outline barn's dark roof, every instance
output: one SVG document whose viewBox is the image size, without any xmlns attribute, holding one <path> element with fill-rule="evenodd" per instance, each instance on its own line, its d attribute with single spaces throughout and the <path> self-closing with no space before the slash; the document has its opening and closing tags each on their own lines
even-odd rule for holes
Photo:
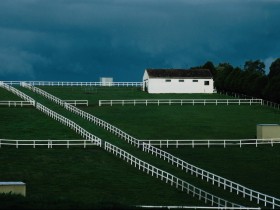
<svg viewBox="0 0 280 210">
<path fill-rule="evenodd" d="M 150 77 L 154 77 L 173 78 L 181 78 L 185 77 L 194 78 L 211 78 L 213 77 L 210 71 L 211 70 L 205 69 L 146 69 L 149 76 Z"/>
</svg>

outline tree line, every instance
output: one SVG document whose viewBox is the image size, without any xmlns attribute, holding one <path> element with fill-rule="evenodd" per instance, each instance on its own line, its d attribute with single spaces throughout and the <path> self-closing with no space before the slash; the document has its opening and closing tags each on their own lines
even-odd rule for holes
<svg viewBox="0 0 280 210">
<path fill-rule="evenodd" d="M 265 71 L 265 65 L 262 61 L 258 60 L 250 60 L 245 62 L 243 68 L 239 67 L 235 67 L 229 63 L 221 63 L 216 66 L 210 61 L 208 61 L 202 66 L 197 67 L 193 67 L 192 69 L 201 68 L 209 69 L 213 75 L 215 87 L 218 91 L 225 91 L 243 94 L 260 98 L 275 102 L 280 104 L 280 57 L 279 59 L 274 60 L 269 68 L 269 72 L 266 76 Z"/>
</svg>

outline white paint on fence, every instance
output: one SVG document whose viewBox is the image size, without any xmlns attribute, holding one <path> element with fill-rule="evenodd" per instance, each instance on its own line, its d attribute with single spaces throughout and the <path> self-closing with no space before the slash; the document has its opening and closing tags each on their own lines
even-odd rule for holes
<svg viewBox="0 0 280 210">
<path fill-rule="evenodd" d="M 75 106 L 80 105 L 84 105 L 88 106 L 88 100 L 62 100 L 62 101 Z"/>
<path fill-rule="evenodd" d="M 99 100 L 99 106 L 106 105 L 111 105 L 109 106 L 116 105 L 123 105 L 121 106 L 128 105 L 144 105 L 155 104 L 159 106 L 161 104 L 173 105 L 174 104 L 179 105 L 192 104 L 190 105 L 200 104 L 205 105 L 212 104 L 216 105 L 220 104 L 224 104 L 228 105 L 233 104 L 239 104 L 237 105 L 247 104 L 251 105 L 254 104 L 258 104 L 262 105 L 262 99 L 132 99 L 130 100 Z"/>
<path fill-rule="evenodd" d="M 229 92 L 223 91 L 218 91 L 219 94 L 223 94 L 229 96 L 231 96 L 237 98 L 253 99 L 257 99 L 257 98 L 250 96 L 244 95 L 246 94 L 241 94 Z M 271 108 L 278 109 L 279 111 L 280 107 L 280 104 L 277 104 L 277 103 L 265 100 L 264 99 L 262 105 L 263 105 L 267 106 Z"/>
<path fill-rule="evenodd" d="M 1 84 L 0 82 L 0 87 L 2 87 L 13 93 L 17 95 L 23 99 L 27 101 L 31 101 L 35 102 L 33 103 L 36 108 L 37 109 L 41 111 L 50 117 L 69 127 L 79 134 L 84 138 L 91 141 L 91 142 L 95 142 L 97 145 L 101 145 L 101 139 L 90 133 L 81 127 L 77 124 L 63 116 L 53 111 L 39 103 L 36 103 L 34 99 L 30 97 L 13 87 L 2 82 Z M 62 102 L 60 103 L 64 103 L 66 102 Z"/>
<path fill-rule="evenodd" d="M 251 145 L 257 147 L 260 145 L 270 145 L 273 147 L 274 144 L 278 144 L 280 143 L 280 139 L 278 138 L 274 138 L 272 139 L 230 139 L 218 140 L 214 139 L 210 140 L 205 139 L 201 140 L 150 140 L 139 140 L 140 142 L 144 142 L 151 145 L 155 146 L 159 146 L 160 148 L 165 147 L 175 146 L 177 148 L 181 146 L 190 146 L 194 148 L 196 146 L 206 146 L 210 149 L 210 146 L 223 146 L 224 148 L 227 146 L 238 146 L 241 148 L 242 146 Z"/>
<path fill-rule="evenodd" d="M 209 202 L 213 205 L 224 206 L 243 207 L 242 206 L 229 202 L 228 201 L 213 195 L 190 184 L 176 177 L 171 174 L 157 168 L 135 157 L 121 149 L 105 141 L 104 150 L 111 152 L 116 155 L 119 156 L 136 167 L 140 170 L 146 171 L 149 175 L 150 172 L 152 176 L 154 175 L 167 183 L 171 183 L 171 186 L 175 186 L 183 191 L 187 191 L 187 193 L 192 193 L 193 196 L 198 196 L 199 200 L 204 199 L 205 202 Z M 64 124 L 67 124 L 67 126 L 72 125 L 76 132 L 86 134 L 83 128 L 76 126 L 74 122 L 72 122 L 66 118 L 54 112 L 41 104 L 36 103 L 36 108 L 42 111 L 51 117 L 55 119 Z M 100 141 L 97 141 L 98 145 L 102 147 L 101 139 L 97 139 Z M 69 107 L 73 107 L 73 106 L 64 102 L 64 105 Z M 25 94 L 18 92 L 24 97 Z M 91 134 L 90 139 L 94 136 Z M 10 89 L 14 89 L 11 86 Z M 35 89 L 32 87 L 33 91 Z M 88 137 L 86 135 L 86 140 Z"/>
<path fill-rule="evenodd" d="M 205 203 L 209 203 L 213 206 L 217 205 L 219 207 L 223 206 L 228 207 L 243 207 L 239 205 L 231 202 L 229 202 L 212 194 L 200 189 L 173 175 L 160 169 L 153 166 L 135 157 L 123 150 L 107 142 L 105 142 L 105 150 L 112 153 L 122 159 L 129 163 L 133 166 L 152 176 L 154 176 L 162 181 L 163 181 L 168 184 L 168 182 L 171 186 L 175 186 L 178 189 L 194 196 L 194 197 L 198 197 L 199 200 L 203 200 Z"/>
<path fill-rule="evenodd" d="M 280 199 L 258 192 L 248 188 L 226 179 L 192 165 L 164 151 L 145 143 L 141 142 L 137 139 L 126 133 L 114 126 L 98 118 L 71 105 L 64 102 L 58 98 L 36 87 L 34 87 L 24 83 L 21 85 L 32 90 L 59 104 L 68 110 L 86 119 L 107 130 L 137 147 L 143 147 L 143 151 L 150 152 L 153 154 L 158 155 L 165 160 L 179 168 L 181 168 L 187 172 L 191 172 L 192 175 L 201 176 L 202 179 L 206 178 L 207 181 L 211 181 L 213 185 L 216 184 L 220 187 L 222 187 L 226 190 L 227 188 L 231 193 L 235 189 L 237 194 L 241 194 L 245 198 L 250 197 L 248 198 L 252 201 L 254 198 L 258 203 L 263 202 L 265 206 L 269 206 L 274 209 L 280 207 Z M 185 164 L 193 169 L 191 170 L 189 169 L 185 170 L 184 167 Z M 157 151 L 159 152 L 152 152 Z"/>
<path fill-rule="evenodd" d="M 152 146 L 143 142 L 143 151 L 150 153 L 158 157 L 168 161 L 171 164 L 195 176 L 212 183 L 214 186 L 215 184 L 219 187 L 223 187 L 225 191 L 226 189 L 232 192 L 236 192 L 237 195 L 242 195 L 244 199 L 249 197 L 250 201 L 256 200 L 257 204 L 263 203 L 266 207 L 268 203 L 272 209 L 280 207 L 280 199 L 259 192 L 246 187 L 217 175 L 197 167 L 182 160 L 162 150 Z"/>
<path fill-rule="evenodd" d="M 10 106 L 8 107 L 15 106 L 13 107 L 20 106 L 20 107 L 27 106 L 34 106 L 34 101 L 0 101 L 0 107 L 1 105 L 4 106 Z"/>
<path fill-rule="evenodd" d="M 143 86 L 143 82 L 106 82 L 108 83 L 100 82 L 72 82 L 54 81 L 1 81 L 4 83 L 10 85 L 19 85 L 24 82 L 29 84 L 33 86 L 105 86 L 124 87 L 141 87 Z"/>
<path fill-rule="evenodd" d="M 14 146 L 17 148 L 19 148 L 19 146 L 31 146 L 34 148 L 38 147 L 39 146 L 47 146 L 48 148 L 52 148 L 58 146 L 65 146 L 68 148 L 71 146 L 81 146 L 84 148 L 86 148 L 88 146 L 98 146 L 100 145 L 95 142 L 91 142 L 88 140 L 45 140 L 18 140 L 4 139 L 0 139 L 0 148 L 2 148 L 4 146 Z"/>
<path fill-rule="evenodd" d="M 137 205 L 136 207 L 152 209 L 151 208 L 161 209 L 159 208 L 168 209 L 184 209 L 201 210 L 199 209 L 208 210 L 206 209 L 213 210 L 211 209 L 218 210 L 259 210 L 262 208 L 256 207 L 258 208 L 254 207 L 218 207 L 200 206 L 160 206 L 142 205 Z"/>
</svg>

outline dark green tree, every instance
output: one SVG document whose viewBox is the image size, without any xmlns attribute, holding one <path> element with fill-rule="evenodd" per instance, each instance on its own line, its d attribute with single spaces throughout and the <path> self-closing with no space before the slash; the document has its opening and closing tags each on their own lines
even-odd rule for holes
<svg viewBox="0 0 280 210">
<path fill-rule="evenodd" d="M 255 72 L 261 75 L 264 75 L 265 73 L 265 65 L 262 61 L 258 60 L 253 61 L 251 60 L 247 61 L 246 61 L 244 65 L 244 71 L 247 72 L 253 72 L 251 73 Z"/>
<path fill-rule="evenodd" d="M 228 90 L 228 84 L 226 83 L 226 79 L 234 69 L 232 65 L 228 63 L 220 63 L 217 67 L 216 69 L 217 71 L 215 79 L 215 85 L 218 90 Z"/>
<path fill-rule="evenodd" d="M 266 86 L 265 93 L 265 98 L 266 98 L 271 101 L 278 103 L 280 103 L 280 75 L 276 76 L 272 77 L 274 78 L 269 79 L 268 85 Z"/>
<path fill-rule="evenodd" d="M 213 76 L 214 78 L 216 75 L 216 69 L 214 65 L 211 61 L 207 61 L 202 67 L 204 69 L 209 69 Z"/>
<path fill-rule="evenodd" d="M 268 75 L 269 79 L 273 79 L 272 78 L 280 75 L 280 58 L 277 59 L 272 63 L 270 67 L 270 71 Z"/>
</svg>

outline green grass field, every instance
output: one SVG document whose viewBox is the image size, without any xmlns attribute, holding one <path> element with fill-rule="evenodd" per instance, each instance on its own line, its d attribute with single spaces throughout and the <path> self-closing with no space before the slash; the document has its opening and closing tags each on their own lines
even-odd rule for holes
<svg viewBox="0 0 280 210">
<path fill-rule="evenodd" d="M 130 99 L 153 98 L 224 98 L 225 96 L 215 94 L 211 95 L 191 94 L 161 94 L 151 95 L 134 88 L 91 88 L 87 89 L 79 87 L 43 87 L 49 92 L 63 99 L 89 99 L 90 107 L 80 107 L 90 113 L 118 127 L 139 139 L 191 139 L 256 138 L 256 123 L 279 123 L 279 113 L 269 108 L 256 105 L 252 106 L 222 105 L 196 106 L 188 105 L 180 106 L 176 105 L 148 106 L 139 105 L 135 106 L 98 106 L 98 99 Z M 48 150 L 41 149 L 37 150 L 31 149 L 6 149 L 2 148 L 0 158 L 3 164 L 14 151 L 29 159 L 35 159 L 39 152 L 46 161 L 34 162 L 24 173 L 16 172 L 12 169 L 26 164 L 29 160 L 23 159 L 21 164 L 17 156 L 13 160 L 10 169 L 1 175 L 0 180 L 8 178 L 15 174 L 22 180 L 30 177 L 29 182 L 41 186 L 43 175 L 48 174 L 55 168 L 48 164 L 58 159 L 62 161 L 57 163 L 57 167 L 63 169 L 62 172 L 54 173 L 53 183 L 61 183 L 60 173 L 65 175 L 62 180 L 67 180 L 64 187 L 60 185 L 51 187 L 63 194 L 67 191 L 67 195 L 57 198 L 56 202 L 64 203 L 68 198 L 78 205 L 93 206 L 99 203 L 114 202 L 130 205 L 137 204 L 164 205 L 201 205 L 201 203 L 159 181 L 157 187 L 157 180 L 140 172 L 113 156 L 99 149 L 60 149 Z M 168 149 L 167 151 L 195 165 L 228 178 L 257 190 L 280 197 L 278 190 L 280 186 L 276 183 L 278 176 L 280 158 L 278 154 L 279 147 L 270 148 L 266 146 L 257 148 L 250 147 L 242 148 L 195 148 Z M 31 108 L 14 108 L 0 107 L 1 119 L 1 138 L 35 139 L 35 137 L 43 139 L 73 139 L 79 137 L 68 128 L 60 125 L 53 120 L 46 117 L 41 113 Z M 71 172 L 64 174 L 64 170 L 74 171 L 67 163 L 74 162 L 74 159 L 67 159 L 73 150 L 73 156 L 77 155 L 77 162 L 85 164 L 81 166 L 76 166 L 80 171 L 90 171 L 95 169 L 99 171 L 104 162 L 109 164 L 105 167 L 110 171 L 115 168 L 124 167 L 123 172 L 115 171 L 109 174 L 107 178 L 112 181 L 118 172 L 125 181 L 128 176 L 131 183 L 127 184 L 131 191 L 127 189 L 123 190 L 123 194 L 118 191 L 115 193 L 122 198 L 114 199 L 107 187 L 107 182 L 100 180 L 100 187 L 97 191 L 99 196 L 92 194 L 93 184 L 78 188 L 79 174 L 77 169 L 75 178 L 70 176 Z M 140 158 L 150 161 L 157 166 L 170 168 L 163 161 L 157 160 L 132 148 L 128 147 L 126 143 L 90 124 L 46 100 L 37 97 L 43 102 L 74 120 L 94 134 L 132 152 Z M 173 171 L 180 176 L 207 189 L 212 189 L 212 187 L 178 171 Z M 46 167 L 46 171 L 35 179 L 37 171 L 33 176 L 28 173 L 34 168 L 38 168 L 40 164 Z M 102 172 L 95 174 L 88 172 L 88 179 L 96 180 L 105 176 Z M 31 188 L 31 199 L 37 200 L 43 194 Z M 47 189 L 45 198 L 53 199 L 52 189 Z M 213 189 L 213 192 L 227 197 L 226 193 Z M 131 170 L 133 175 L 126 176 L 126 170 Z M 0 96 L 9 94 L 0 89 Z M 90 196 L 85 196 L 82 191 L 93 195 L 94 199 Z M 140 191 L 132 190 L 131 184 L 139 186 L 134 188 Z M 114 191 L 124 184 L 122 181 L 119 187 L 113 186 Z M 166 196 L 158 195 L 156 191 L 161 191 Z M 83 153 L 87 157 L 87 161 L 82 160 Z M 17 132 L 13 132 L 14 126 L 18 128 Z M 98 152 L 98 159 L 94 156 Z M 149 179 L 153 180 L 149 185 Z M 141 198 L 135 198 L 140 194 Z M 79 194 L 78 198 L 73 196 Z"/>
<path fill-rule="evenodd" d="M 280 112 L 265 106 L 255 105 L 251 106 L 247 105 L 217 105 L 219 106 L 211 105 L 185 105 L 181 106 L 175 105 L 147 105 L 127 105 L 123 106 L 119 105 L 97 107 L 97 98 L 102 98 L 102 92 L 107 92 L 103 88 L 95 93 L 87 97 L 81 88 L 72 88 L 71 98 L 85 99 L 85 97 L 92 102 L 91 106 L 82 109 L 113 124 L 139 139 L 243 139 L 256 138 L 256 125 L 264 123 L 279 123 L 280 119 Z M 230 148 L 203 148 L 193 149 L 189 148 L 173 149 L 167 149 L 165 150 L 183 159 L 208 170 L 257 190 L 280 197 L 279 189 L 280 185 L 276 180 L 280 174 L 280 164 L 279 147 L 262 146 L 258 148 L 248 146 L 245 148 L 234 147 Z M 156 98 L 226 98 L 226 96 L 215 94 L 211 95 L 191 94 L 148 94 L 137 89 L 131 89 L 126 95 L 124 90 L 112 95 L 112 98 L 107 95 L 103 99 L 115 99 Z M 60 88 L 49 88 L 48 86 L 47 90 L 61 98 L 65 92 Z M 269 183 L 268 179 L 272 180 L 269 185 L 264 183 Z M 120 94 L 119 98 L 115 95 Z M 130 95 L 133 90 L 134 94 Z"/>
</svg>

